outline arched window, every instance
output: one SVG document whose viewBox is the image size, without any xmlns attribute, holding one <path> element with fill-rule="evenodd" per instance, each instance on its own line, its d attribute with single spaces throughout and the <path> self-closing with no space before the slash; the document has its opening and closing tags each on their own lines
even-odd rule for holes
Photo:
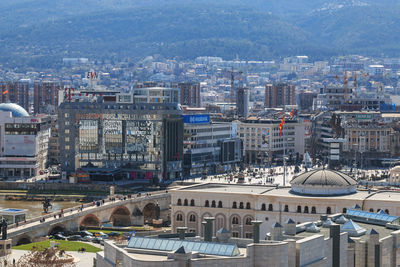
<svg viewBox="0 0 400 267">
<path fill-rule="evenodd" d="M 370 207 L 369 212 L 374 212 L 374 210 L 375 209 L 371 208 Z"/>
<path fill-rule="evenodd" d="M 301 213 L 302 209 L 300 205 L 298 206 L 297 207 L 297 213 Z"/>
<path fill-rule="evenodd" d="M 305 213 L 309 213 L 309 209 L 307 205 L 306 207 L 305 205 L 303 213 L 304 212 Z"/>
<path fill-rule="evenodd" d="M 176 219 L 176 221 L 183 221 L 183 215 L 181 214 L 177 214 Z"/>
<path fill-rule="evenodd" d="M 347 208 L 343 208 L 342 212 L 345 213 L 347 212 Z"/>
<path fill-rule="evenodd" d="M 196 222 L 196 216 L 193 214 L 191 214 L 189 218 L 189 221 L 192 222 Z"/>
<path fill-rule="evenodd" d="M 190 203 L 190 206 L 195 206 L 195 200 L 193 198 Z"/>
<path fill-rule="evenodd" d="M 235 200 L 232 205 L 232 208 L 236 209 L 237 207 L 237 203 Z"/>
<path fill-rule="evenodd" d="M 205 203 L 205 207 L 209 207 L 209 200 L 206 200 Z"/>
<path fill-rule="evenodd" d="M 180 206 L 182 205 L 182 200 L 180 199 L 177 200 L 177 205 Z"/>
<path fill-rule="evenodd" d="M 314 205 L 311 209 L 311 213 L 314 214 L 316 214 L 316 209 Z"/>
<path fill-rule="evenodd" d="M 243 202 L 240 202 L 239 207 L 240 209 L 244 209 L 244 206 Z"/>
<path fill-rule="evenodd" d="M 331 207 L 327 207 L 326 213 L 329 214 L 331 214 Z"/>
<path fill-rule="evenodd" d="M 273 211 L 273 205 L 271 204 L 269 204 L 268 211 Z"/>
<path fill-rule="evenodd" d="M 235 216 L 235 217 L 232 218 L 232 225 L 238 225 L 239 223 L 239 218 Z"/>
<path fill-rule="evenodd" d="M 288 205 L 285 205 L 284 210 L 284 212 L 289 212 L 289 208 Z"/>
<path fill-rule="evenodd" d="M 247 202 L 246 205 L 246 209 L 251 209 L 251 207 L 250 202 Z"/>
<path fill-rule="evenodd" d="M 377 212 L 380 212 L 381 209 L 379 209 L 381 208 L 377 209 Z"/>
<path fill-rule="evenodd" d="M 219 201 L 218 204 L 218 208 L 223 208 L 222 201 Z"/>
<path fill-rule="evenodd" d="M 246 225 L 252 225 L 251 220 L 252 222 L 252 218 L 248 217 L 247 219 L 246 217 L 245 224 Z"/>
<path fill-rule="evenodd" d="M 213 200 L 211 206 L 211 207 L 215 208 L 216 206 L 216 202 L 217 201 Z"/>
<path fill-rule="evenodd" d="M 389 215 L 390 214 L 388 209 L 385 209 L 385 213 Z"/>
<path fill-rule="evenodd" d="M 188 206 L 188 200 L 186 198 L 184 201 L 184 206 Z"/>
<path fill-rule="evenodd" d="M 266 210 L 266 205 L 264 202 L 261 207 L 261 210 L 264 211 Z"/>
</svg>

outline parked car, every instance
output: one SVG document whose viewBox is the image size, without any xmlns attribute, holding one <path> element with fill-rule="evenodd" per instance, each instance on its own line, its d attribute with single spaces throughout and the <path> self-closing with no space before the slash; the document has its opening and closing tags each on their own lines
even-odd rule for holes
<svg viewBox="0 0 400 267">
<path fill-rule="evenodd" d="M 82 240 L 82 239 L 81 235 L 72 235 L 68 237 L 67 240 L 70 241 L 78 241 Z"/>
<path fill-rule="evenodd" d="M 88 231 L 80 231 L 80 234 L 82 237 L 87 236 L 92 236 L 93 238 L 93 233 L 92 233 Z"/>
<path fill-rule="evenodd" d="M 95 237 L 91 236 L 87 235 L 88 236 L 81 237 L 81 241 L 91 242 L 94 238 Z"/>
<path fill-rule="evenodd" d="M 95 232 L 94 235 L 96 237 L 102 236 L 103 235 L 107 235 L 103 232 Z"/>
<path fill-rule="evenodd" d="M 99 243 L 100 244 L 102 240 L 104 242 L 103 238 L 99 237 L 94 237 L 92 240 L 93 243 Z"/>
<path fill-rule="evenodd" d="M 111 232 L 107 235 L 110 237 L 118 237 L 122 235 L 118 232 Z"/>
<path fill-rule="evenodd" d="M 67 240 L 67 239 L 64 235 L 60 234 L 57 234 L 53 235 L 53 238 L 57 240 Z"/>
</svg>

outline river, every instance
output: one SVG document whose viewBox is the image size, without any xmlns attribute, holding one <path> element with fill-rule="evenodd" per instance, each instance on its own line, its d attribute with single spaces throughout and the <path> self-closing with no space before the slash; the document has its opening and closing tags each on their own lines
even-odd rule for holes
<svg viewBox="0 0 400 267">
<path fill-rule="evenodd" d="M 26 218 L 28 219 L 40 216 L 42 214 L 43 210 L 42 202 L 40 201 L 18 201 L 6 200 L 3 198 L 4 199 L 0 199 L 0 208 L 10 208 L 23 209 L 27 209 L 27 213 Z M 62 209 L 66 209 L 75 206 L 79 206 L 80 204 L 79 202 L 69 201 L 64 201 L 60 202 L 50 202 L 53 206 L 51 210 L 48 211 L 50 212 L 59 211 Z"/>
</svg>

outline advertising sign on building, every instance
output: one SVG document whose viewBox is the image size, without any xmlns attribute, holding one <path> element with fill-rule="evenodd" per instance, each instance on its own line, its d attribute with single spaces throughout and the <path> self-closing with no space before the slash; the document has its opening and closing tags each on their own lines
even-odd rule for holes
<svg viewBox="0 0 400 267">
<path fill-rule="evenodd" d="M 5 135 L 4 151 L 4 155 L 11 156 L 35 156 L 36 146 L 35 136 L 33 135 Z"/>
<path fill-rule="evenodd" d="M 184 123 L 194 124 L 203 123 L 208 123 L 210 122 L 210 118 L 209 114 L 198 114 L 194 115 L 182 115 L 184 120 Z"/>
</svg>

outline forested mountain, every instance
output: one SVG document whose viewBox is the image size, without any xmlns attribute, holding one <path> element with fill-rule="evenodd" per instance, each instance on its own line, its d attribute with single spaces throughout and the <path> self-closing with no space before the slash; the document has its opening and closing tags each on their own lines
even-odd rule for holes
<svg viewBox="0 0 400 267">
<path fill-rule="evenodd" d="M 85 0 L 14 0 L 0 3 L 0 64 L 50 66 L 63 57 L 89 57 L 93 58 L 126 57 L 139 58 L 147 55 L 160 54 L 166 57 L 191 58 L 203 55 L 220 56 L 228 59 L 238 57 L 244 59 L 267 59 L 298 54 L 306 54 L 315 58 L 322 58 L 337 54 L 360 53 L 370 55 L 397 55 L 400 51 L 399 33 L 400 5 L 395 0 L 382 0 L 378 1 L 366 0 L 338 0 L 334 1 L 322 0 L 255 0 L 251 1 L 237 0 L 225 1 L 197 0 Z"/>
</svg>

